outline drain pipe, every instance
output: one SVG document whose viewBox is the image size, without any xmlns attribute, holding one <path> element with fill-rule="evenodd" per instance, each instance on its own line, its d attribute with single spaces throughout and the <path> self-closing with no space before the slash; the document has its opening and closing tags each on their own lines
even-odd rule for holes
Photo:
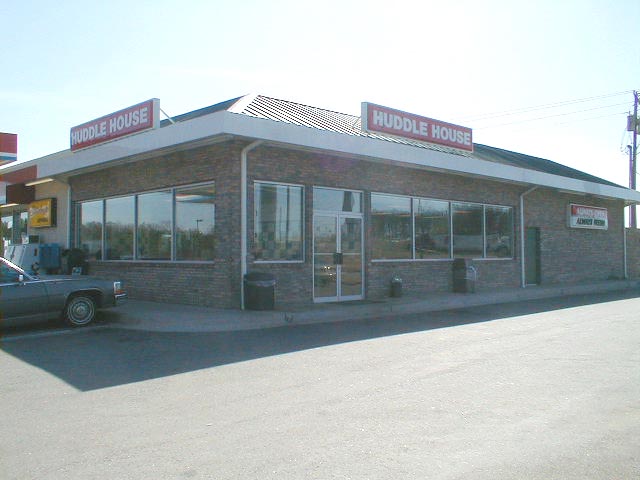
<svg viewBox="0 0 640 480">
<path fill-rule="evenodd" d="M 522 193 L 519 198 L 520 202 L 520 229 L 521 239 L 520 243 L 521 257 L 521 287 L 525 288 L 526 284 L 525 271 L 525 236 L 524 205 L 524 198 L 525 196 L 539 188 L 538 186 L 534 186 Z"/>
<path fill-rule="evenodd" d="M 623 233 L 623 259 L 624 267 L 623 271 L 624 279 L 627 280 L 629 279 L 628 268 L 627 235 L 627 230 L 624 223 L 624 208 L 622 213 L 623 219 L 622 225 Z M 634 204 L 631 208 L 635 208 Z"/>
<path fill-rule="evenodd" d="M 248 153 L 263 143 L 263 140 L 256 140 L 242 149 L 241 154 L 241 203 L 240 207 L 241 211 L 241 264 L 240 289 L 240 298 L 241 310 L 245 310 L 245 301 L 244 278 L 247 272 L 247 206 L 248 202 L 247 181 L 247 167 Z"/>
</svg>

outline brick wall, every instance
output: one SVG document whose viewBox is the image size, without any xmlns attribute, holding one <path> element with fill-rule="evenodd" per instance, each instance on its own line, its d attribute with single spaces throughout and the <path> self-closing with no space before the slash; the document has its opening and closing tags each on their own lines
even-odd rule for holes
<svg viewBox="0 0 640 480">
<path fill-rule="evenodd" d="M 541 235 L 541 284 L 576 283 L 624 277 L 623 203 L 588 197 L 553 192 L 547 189 L 541 189 L 533 192 L 525 197 L 525 227 L 539 227 Z M 609 221 L 608 230 L 577 229 L 568 227 L 568 207 L 570 203 L 582 204 L 607 208 Z"/>
<path fill-rule="evenodd" d="M 628 274 L 630 279 L 640 279 L 640 229 L 636 229 L 626 228 L 627 238 L 627 254 Z"/>
<path fill-rule="evenodd" d="M 371 192 L 387 193 L 493 204 L 516 207 L 521 188 L 496 182 L 399 167 L 385 164 L 270 147 L 256 149 L 250 156 L 249 180 L 251 184 L 255 181 L 279 181 L 305 185 L 305 263 L 302 269 L 300 265 L 259 265 L 261 270 L 270 269 L 281 279 L 291 276 L 286 282 L 296 287 L 292 289 L 278 287 L 278 299 L 285 303 L 308 303 L 313 301 L 312 264 L 313 186 L 362 190 L 364 194 L 365 250 L 365 275 L 366 297 L 372 299 L 389 297 L 391 279 L 397 274 L 403 281 L 403 292 L 407 295 L 418 295 L 424 292 L 446 292 L 452 290 L 452 260 L 375 262 L 368 255 L 372 246 L 369 206 Z M 484 260 L 473 262 L 479 273 L 477 287 L 479 291 L 505 286 L 518 286 L 520 277 L 518 260 Z M 249 217 L 249 239 L 253 236 L 253 218 Z M 253 205 L 253 192 L 251 188 L 249 204 Z"/>
<path fill-rule="evenodd" d="M 77 176 L 70 179 L 73 202 L 135 193 L 187 184 L 215 181 L 216 191 L 216 210 L 217 258 L 215 262 L 199 263 L 182 262 L 178 263 L 145 261 L 137 262 L 91 262 L 90 271 L 96 275 L 117 277 L 125 281 L 130 298 L 232 308 L 239 306 L 240 236 L 239 204 L 240 200 L 240 151 L 245 144 L 231 142 L 223 144 L 177 152 L 134 163 L 128 163 Z"/>
<path fill-rule="evenodd" d="M 271 272 L 277 279 L 277 304 L 307 304 L 313 301 L 312 264 L 313 186 L 353 189 L 364 191 L 365 259 L 365 297 L 373 299 L 389 296 L 390 279 L 397 274 L 403 279 L 405 295 L 418 295 L 425 292 L 446 292 L 452 289 L 452 260 L 422 261 L 375 262 L 368 256 L 372 245 L 369 211 L 370 193 L 375 192 L 501 205 L 514 207 L 515 239 L 515 259 L 481 260 L 474 262 L 479 274 L 477 291 L 520 286 L 519 197 L 525 187 L 481 179 L 406 168 L 334 155 L 263 146 L 249 153 L 248 269 Z M 239 304 L 240 246 L 240 151 L 246 143 L 230 142 L 168 154 L 136 163 L 124 164 L 71 178 L 73 201 L 86 200 L 213 180 L 217 184 L 216 229 L 219 238 L 216 262 L 208 263 L 128 262 L 93 262 L 92 273 L 119 276 L 125 281 L 133 298 L 238 308 Z M 619 203 L 561 194 L 547 189 L 540 189 L 526 196 L 526 226 L 540 226 L 542 239 L 542 283 L 578 282 L 622 276 L 622 207 Z M 269 181 L 304 185 L 305 196 L 305 246 L 304 263 L 253 263 L 253 181 Z M 568 229 L 567 224 L 567 206 L 569 202 L 608 207 L 609 211 L 609 231 Z"/>
</svg>

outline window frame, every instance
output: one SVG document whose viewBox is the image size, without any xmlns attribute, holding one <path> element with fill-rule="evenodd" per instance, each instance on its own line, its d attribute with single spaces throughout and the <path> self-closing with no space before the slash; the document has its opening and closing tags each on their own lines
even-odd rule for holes
<svg viewBox="0 0 640 480">
<path fill-rule="evenodd" d="M 332 214 L 336 213 L 336 210 L 330 210 L 318 208 L 316 207 L 314 195 L 316 189 L 325 190 L 330 190 L 340 192 L 350 192 L 354 194 L 358 194 L 360 197 L 360 211 L 356 212 L 351 212 L 342 210 L 338 211 L 342 214 L 357 216 L 364 216 L 365 204 L 365 196 L 363 191 L 359 190 L 343 188 L 332 187 L 328 187 L 321 185 L 313 185 L 311 189 L 312 200 L 313 204 L 313 213 L 323 214 Z"/>
<path fill-rule="evenodd" d="M 177 185 L 112 196 L 86 199 L 75 201 L 73 212 L 75 216 L 74 229 L 74 246 L 81 249 L 80 226 L 78 220 L 82 221 L 81 212 L 82 203 L 95 202 L 102 202 L 102 225 L 101 258 L 95 260 L 103 262 L 148 263 L 166 263 L 211 264 L 217 261 L 217 251 L 214 258 L 210 260 L 176 260 L 176 241 L 175 237 L 176 219 L 176 191 L 181 189 L 212 185 L 216 187 L 217 181 L 210 181 Z M 171 259 L 138 259 L 138 222 L 138 197 L 143 194 L 170 192 L 171 196 Z M 106 242 L 106 204 L 109 199 L 133 197 L 134 201 L 133 255 L 133 259 L 107 259 L 105 250 Z M 214 212 L 214 233 L 217 221 L 218 208 Z"/>
<path fill-rule="evenodd" d="M 516 259 L 515 250 L 515 222 L 516 210 L 514 206 L 455 200 L 451 200 L 415 195 L 397 194 L 373 191 L 369 193 L 369 210 L 368 215 L 370 220 L 373 210 L 373 195 L 388 196 L 410 199 L 411 211 L 412 244 L 411 248 L 412 254 L 412 258 L 399 259 L 383 259 L 373 258 L 373 248 L 371 252 L 372 257 L 370 261 L 374 263 L 423 262 L 449 262 L 457 258 L 464 258 L 455 256 L 453 242 L 453 219 L 452 204 L 467 204 L 482 207 L 482 256 L 478 257 L 468 257 L 475 261 L 512 261 Z M 449 229 L 449 257 L 437 258 L 416 258 L 415 231 L 415 213 L 414 200 L 424 200 L 429 201 L 444 202 L 448 204 Z M 487 244 L 486 231 L 486 211 L 487 207 L 505 208 L 511 210 L 511 249 L 510 256 L 504 257 L 491 257 L 486 255 Z M 369 242 L 372 246 L 373 237 Z"/>
<path fill-rule="evenodd" d="M 177 244 L 175 230 L 178 224 L 176 216 L 177 215 L 176 208 L 176 194 L 178 190 L 187 189 L 191 189 L 203 186 L 213 185 L 216 197 L 216 201 L 214 203 L 214 220 L 213 224 L 214 234 L 216 234 L 216 225 L 217 223 L 216 218 L 218 214 L 217 201 L 217 189 L 215 181 L 211 181 L 207 182 L 202 182 L 191 184 L 184 184 L 171 187 L 172 193 L 172 260 L 170 261 L 177 263 L 211 263 L 216 261 L 217 251 L 216 251 L 212 260 L 177 260 Z M 218 240 L 217 235 L 215 238 L 217 243 Z"/>
<path fill-rule="evenodd" d="M 474 260 L 483 260 L 487 259 L 485 255 L 486 249 L 486 219 L 485 204 L 476 202 L 456 201 L 450 201 L 449 204 L 451 224 L 450 234 L 451 248 L 451 259 L 462 258 L 466 258 Z M 454 248 L 454 232 L 453 228 L 454 224 L 453 217 L 453 204 L 460 205 L 468 205 L 474 207 L 481 207 L 481 232 L 480 234 L 482 238 L 481 252 L 482 256 L 473 256 L 469 257 L 463 256 L 456 256 Z"/>
<path fill-rule="evenodd" d="M 255 249 L 257 226 L 256 218 L 257 214 L 256 193 L 256 189 L 257 185 L 268 185 L 292 187 L 297 187 L 301 189 L 301 199 L 302 203 L 301 208 L 301 258 L 298 260 L 273 260 L 253 259 L 254 264 L 305 264 L 306 252 L 306 196 L 307 190 L 303 184 L 299 184 L 284 182 L 253 180 L 253 220 L 250 244 L 254 245 Z"/>
<path fill-rule="evenodd" d="M 369 204 L 369 212 L 370 226 L 372 234 L 371 245 L 371 251 L 372 261 L 377 262 L 398 262 L 415 261 L 415 242 L 414 238 L 415 234 L 414 208 L 413 205 L 413 197 L 406 195 L 398 195 L 383 193 L 371 192 Z M 377 259 L 373 256 L 374 252 L 373 243 L 373 195 L 408 199 L 409 203 L 410 227 L 410 233 L 411 243 L 410 250 L 411 258 L 385 258 Z"/>
<path fill-rule="evenodd" d="M 482 260 L 511 260 L 515 259 L 515 253 L 516 247 L 515 243 L 516 237 L 515 226 L 516 222 L 515 213 L 515 208 L 510 206 L 491 204 L 483 204 L 483 215 L 484 247 L 483 251 L 484 255 Z M 488 245 L 487 238 L 487 223 L 486 225 L 487 217 L 487 208 L 495 208 L 508 209 L 511 213 L 510 245 L 510 255 L 505 257 L 493 256 L 487 256 L 487 249 Z"/>
<path fill-rule="evenodd" d="M 176 207 L 175 205 L 176 197 L 174 188 L 169 188 L 155 191 L 141 193 L 135 194 L 135 219 L 134 223 L 135 245 L 135 259 L 142 261 L 169 261 L 175 258 L 174 252 L 175 234 L 175 213 Z M 147 222 L 140 222 L 141 209 L 140 205 L 141 197 L 143 197 L 156 194 L 168 194 L 170 198 L 169 223 L 169 231 L 170 235 L 169 246 L 169 258 L 139 258 L 141 246 L 143 243 L 141 236 L 140 225 Z"/>
</svg>

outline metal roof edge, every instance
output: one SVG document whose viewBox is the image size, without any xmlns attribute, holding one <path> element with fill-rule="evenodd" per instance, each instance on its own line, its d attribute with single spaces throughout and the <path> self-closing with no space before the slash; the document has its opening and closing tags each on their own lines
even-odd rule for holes
<svg viewBox="0 0 640 480">
<path fill-rule="evenodd" d="M 581 194 L 590 194 L 640 203 L 640 192 L 621 187 L 580 180 L 539 171 L 506 165 L 449 153 L 430 150 L 363 137 L 353 136 L 265 119 L 224 112 L 230 118 L 225 124 L 227 134 L 304 147 L 321 150 L 326 150 L 371 158 L 378 158 L 386 161 L 414 165 L 454 173 L 459 173 L 528 185 L 535 185 L 575 192 Z"/>
<path fill-rule="evenodd" d="M 235 103 L 227 109 L 228 112 L 235 113 L 240 113 L 251 103 L 260 95 L 257 93 L 250 93 L 240 97 L 239 97 Z"/>
<path fill-rule="evenodd" d="M 478 159 L 365 137 L 349 135 L 235 113 L 222 110 L 168 126 L 148 131 L 76 152 L 65 151 L 13 165 L 0 168 L 0 174 L 16 170 L 33 164 L 38 165 L 38 178 L 65 174 L 114 161 L 184 145 L 205 142 L 216 137 L 227 135 L 258 139 L 273 143 L 365 157 L 371 160 L 412 166 L 457 174 L 464 174 L 525 185 L 534 185 L 618 199 L 633 203 L 640 203 L 640 192 L 621 187 L 606 185 Z"/>
</svg>

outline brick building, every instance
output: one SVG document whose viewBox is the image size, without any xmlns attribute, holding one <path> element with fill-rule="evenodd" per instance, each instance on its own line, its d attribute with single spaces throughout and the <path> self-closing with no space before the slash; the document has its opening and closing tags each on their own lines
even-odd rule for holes
<svg viewBox="0 0 640 480">
<path fill-rule="evenodd" d="M 464 135 L 449 133 L 450 142 L 436 143 L 419 138 L 422 123 L 433 120 L 405 114 L 413 123 L 404 133 L 371 129 L 364 105 L 362 118 L 262 96 L 245 96 L 159 122 L 152 128 L 103 143 L 99 142 L 0 169 L 3 182 L 31 193 L 33 201 L 56 198 L 57 220 L 53 225 L 28 227 L 27 234 L 39 234 L 39 241 L 82 249 L 88 256 L 91 275 L 116 275 L 125 281 L 132 298 L 238 308 L 243 304 L 243 274 L 254 270 L 274 274 L 278 305 L 382 298 L 389 295 L 391 279 L 401 277 L 406 295 L 453 290 L 452 260 L 464 257 L 477 273 L 476 290 L 522 287 L 538 284 L 575 283 L 627 277 L 630 270 L 624 223 L 624 207 L 640 201 L 639 193 L 547 160 L 478 144 L 466 149 Z M 27 217 L 28 201 L 11 206 L 13 193 L 8 190 L 2 210 L 3 222 Z M 98 126 L 85 129 L 87 137 L 99 134 Z M 81 141 L 82 133 L 74 132 L 73 140 Z"/>
</svg>

